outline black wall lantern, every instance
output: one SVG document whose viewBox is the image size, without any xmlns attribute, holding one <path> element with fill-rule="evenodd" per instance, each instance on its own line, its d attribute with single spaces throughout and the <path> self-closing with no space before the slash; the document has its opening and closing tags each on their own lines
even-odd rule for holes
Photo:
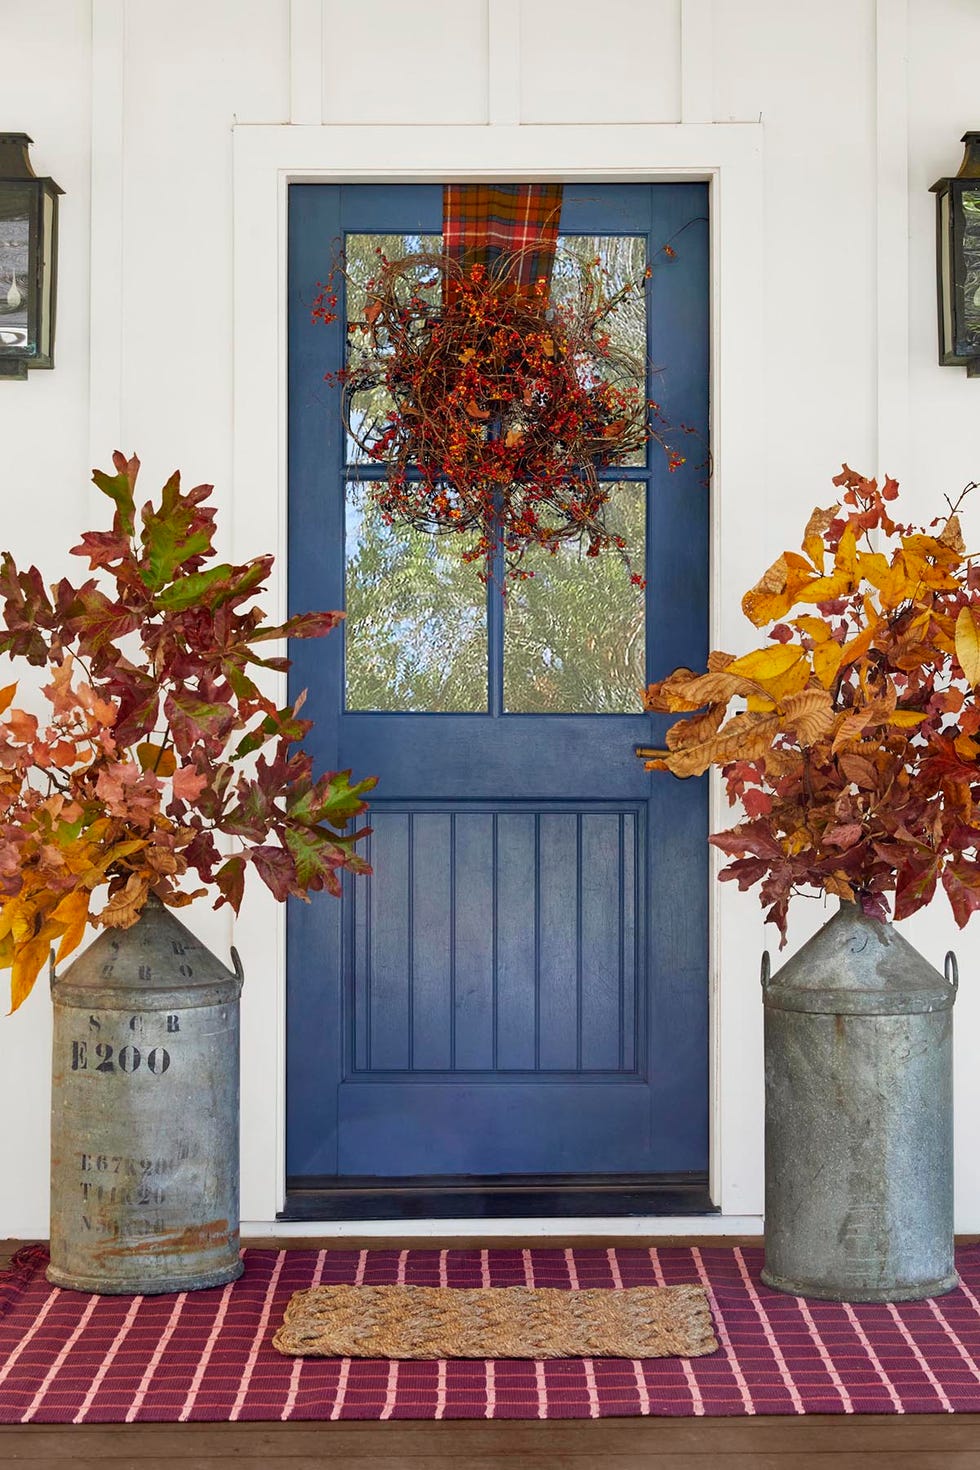
<svg viewBox="0 0 980 1470">
<path fill-rule="evenodd" d="M 969 377 L 980 377 L 980 130 L 964 133 L 965 154 L 957 176 L 939 179 L 931 188 L 937 196 L 937 264 L 939 320 L 939 362 L 945 365 L 965 364 Z"/>
<path fill-rule="evenodd" d="M 56 288 L 58 195 L 64 193 L 51 177 L 36 177 L 27 154 L 32 141 L 25 133 L 0 133 L 0 378 L 26 378 L 28 368 L 52 368 L 53 360 Z"/>
</svg>

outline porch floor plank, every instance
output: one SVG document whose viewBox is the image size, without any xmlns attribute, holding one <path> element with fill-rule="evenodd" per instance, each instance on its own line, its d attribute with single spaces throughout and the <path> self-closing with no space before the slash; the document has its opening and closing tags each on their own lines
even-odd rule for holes
<svg viewBox="0 0 980 1470">
<path fill-rule="evenodd" d="M 371 1470 L 591 1470 L 641 1470 L 650 1465 L 666 1470 L 766 1470 L 976 1470 L 980 1470 L 980 1416 L 915 1416 L 899 1419 L 888 1416 L 776 1417 L 756 1422 L 739 1418 L 704 1420 L 651 1420 L 530 1423 L 523 1421 L 424 1423 L 417 1421 L 331 1425 L 223 1424 L 219 1425 L 33 1426 L 0 1428 L 0 1466 L 23 1465 L 42 1470 L 70 1464 L 74 1470 L 106 1470 L 106 1466 L 178 1467 L 182 1470 L 226 1470 L 232 1460 L 289 1466 L 287 1470 L 316 1470 L 325 1465 L 357 1464 Z"/>
<path fill-rule="evenodd" d="M 381 1454 L 369 1461 L 372 1470 L 600 1470 L 646 1470 L 653 1464 L 660 1470 L 714 1470 L 718 1458 L 700 1454 L 642 1455 L 597 1459 L 595 1454 L 578 1455 L 522 1454 L 473 1458 L 462 1446 L 447 1456 L 407 1458 L 398 1452 Z M 979 1470 L 980 1452 L 967 1452 L 950 1455 L 934 1452 L 892 1455 L 864 1452 L 797 1453 L 791 1451 L 762 1454 L 726 1454 L 722 1463 L 729 1470 L 918 1470 Z M 182 1470 L 225 1470 L 233 1462 L 227 1457 L 199 1456 L 192 1451 L 178 1462 L 170 1458 L 148 1458 L 138 1452 L 125 1465 L 160 1470 L 178 1464 Z M 67 1464 L 75 1470 L 98 1470 L 105 1464 L 102 1458 L 78 1457 L 68 1442 L 59 1456 L 30 1461 L 33 1470 L 60 1470 Z M 345 1463 L 327 1450 L 319 1455 L 290 1461 L 290 1470 L 316 1470 Z M 247 1463 L 269 1465 L 268 1461 L 251 1460 Z"/>
</svg>

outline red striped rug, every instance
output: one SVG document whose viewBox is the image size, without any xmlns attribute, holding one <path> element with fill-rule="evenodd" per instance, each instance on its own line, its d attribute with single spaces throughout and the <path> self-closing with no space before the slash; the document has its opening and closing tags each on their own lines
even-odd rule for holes
<svg viewBox="0 0 980 1470">
<path fill-rule="evenodd" d="M 564 1250 L 544 1247 L 532 1250 L 246 1251 L 244 1277 L 226 1288 L 149 1298 L 90 1297 L 49 1287 L 43 1275 L 45 1255 L 35 1247 L 21 1254 L 13 1272 L 0 1282 L 0 1423 L 448 1418 L 570 1418 L 602 1416 L 980 1412 L 980 1247 L 958 1251 L 962 1287 L 941 1299 L 895 1306 L 809 1302 L 770 1291 L 759 1283 L 762 1249 L 673 1247 Z M 569 1288 L 700 1282 L 708 1288 L 721 1349 L 699 1359 L 403 1362 L 283 1358 L 270 1346 L 291 1292 L 313 1285 L 348 1282 L 440 1284 L 454 1286 L 526 1284 Z"/>
</svg>

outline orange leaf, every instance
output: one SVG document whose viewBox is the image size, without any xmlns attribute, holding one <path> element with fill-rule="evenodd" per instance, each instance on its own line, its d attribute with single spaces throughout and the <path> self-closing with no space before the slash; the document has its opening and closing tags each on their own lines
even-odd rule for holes
<svg viewBox="0 0 980 1470">
<path fill-rule="evenodd" d="M 957 618 L 955 633 L 956 655 L 968 683 L 974 687 L 980 684 L 980 633 L 972 606 L 966 605 L 961 608 Z"/>
<path fill-rule="evenodd" d="M 11 1014 L 17 1010 L 30 993 L 42 968 L 48 959 L 49 945 L 47 938 L 35 938 L 15 947 L 11 978 Z"/>
<path fill-rule="evenodd" d="M 925 713 L 909 710 L 895 710 L 888 718 L 887 723 L 897 728 L 906 729 L 914 728 L 921 724 L 927 717 Z"/>
<path fill-rule="evenodd" d="M 843 648 L 834 641 L 822 642 L 814 649 L 812 657 L 814 671 L 824 688 L 829 689 L 836 678 L 839 670 L 843 654 Z"/>
<path fill-rule="evenodd" d="M 21 710 L 12 709 L 6 722 L 8 728 L 14 739 L 21 743 L 26 744 L 33 740 L 37 734 L 38 724 L 37 719 L 32 715 Z"/>
<path fill-rule="evenodd" d="M 17 684 L 13 683 L 0 689 L 0 714 L 8 708 L 11 703 L 17 688 Z"/>
<path fill-rule="evenodd" d="M 740 676 L 761 684 L 784 675 L 803 658 L 804 654 L 800 645 L 790 643 L 777 645 L 754 651 L 734 660 L 727 668 L 726 673 L 730 676 Z"/>
<path fill-rule="evenodd" d="M 812 578 L 812 571 L 801 558 L 785 553 L 770 566 L 756 585 L 743 597 L 741 607 L 746 616 L 758 627 L 779 618 L 800 599 L 800 591 Z"/>
<path fill-rule="evenodd" d="M 163 746 L 148 742 L 142 742 L 136 748 L 137 757 L 142 770 L 152 772 L 161 777 L 168 777 L 174 774 L 176 767 L 176 759 L 173 750 L 165 750 Z"/>
<path fill-rule="evenodd" d="M 64 929 L 56 956 L 56 962 L 60 962 L 78 946 L 84 936 L 89 910 L 89 891 L 83 888 L 75 890 L 64 897 L 52 911 L 50 920 L 64 924 Z"/>
</svg>

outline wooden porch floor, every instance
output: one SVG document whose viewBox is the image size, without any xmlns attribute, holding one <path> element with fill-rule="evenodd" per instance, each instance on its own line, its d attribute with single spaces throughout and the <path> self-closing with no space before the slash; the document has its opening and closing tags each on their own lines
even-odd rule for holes
<svg viewBox="0 0 980 1470">
<path fill-rule="evenodd" d="M 594 1421 L 457 1421 L 438 1423 L 423 1421 L 341 1423 L 34 1426 L 0 1426 L 0 1466 L 48 1470 L 68 1466 L 84 1470 L 229 1470 L 233 1462 L 260 1470 L 318 1470 L 325 1466 L 351 1466 L 353 1470 L 601 1470 L 739 1470 L 980 1470 L 980 1415 L 832 1416 L 683 1419 L 614 1419 Z M 408 1241 L 344 1239 L 343 1247 L 403 1245 Z M 1 1267 L 21 1242 L 0 1242 Z M 291 1239 L 280 1243 L 298 1247 L 313 1243 Z M 446 1240 L 431 1244 L 453 1246 L 466 1242 Z M 501 1244 L 534 1244 L 522 1239 Z"/>
<path fill-rule="evenodd" d="M 980 1416 L 876 1416 L 684 1420 L 645 1419 L 535 1423 L 519 1421 L 431 1423 L 260 1424 L 0 1427 L 0 1465 L 46 1470 L 69 1465 L 78 1470 L 223 1470 L 237 1464 L 263 1470 L 318 1470 L 325 1466 L 351 1466 L 353 1470 L 601 1470 L 767 1470 L 976 1470 L 980 1465 Z"/>
</svg>

